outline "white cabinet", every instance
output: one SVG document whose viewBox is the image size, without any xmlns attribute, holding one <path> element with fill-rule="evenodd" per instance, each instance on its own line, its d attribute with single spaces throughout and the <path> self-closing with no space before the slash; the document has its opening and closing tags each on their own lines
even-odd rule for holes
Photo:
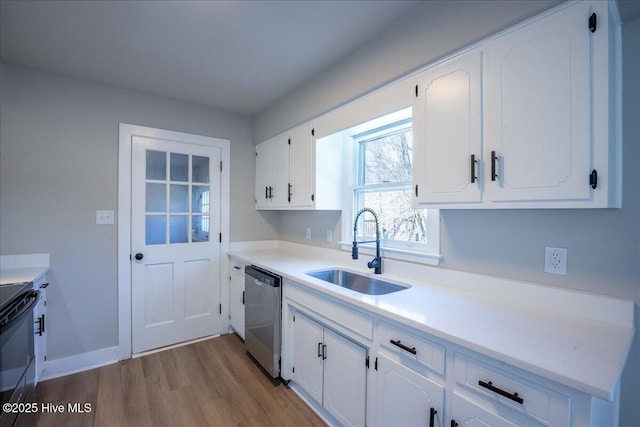
<svg viewBox="0 0 640 427">
<path fill-rule="evenodd" d="M 293 381 L 301 387 L 344 426 L 365 426 L 367 361 L 367 350 L 344 336 L 322 325 L 298 311 L 293 314 L 293 350 Z"/>
<path fill-rule="evenodd" d="M 48 283 L 45 284 L 46 276 L 41 276 L 34 281 L 34 290 L 39 290 L 39 297 L 33 311 L 34 329 L 35 334 L 34 341 L 35 383 L 36 385 L 39 381 L 45 368 L 46 362 L 47 335 L 46 330 L 47 326 L 46 303 L 47 305 L 46 290 Z"/>
<path fill-rule="evenodd" d="M 461 396 L 454 392 L 452 397 L 451 406 L 451 420 L 448 426 L 453 427 L 518 427 L 523 425 L 517 422 L 514 422 L 498 414 L 498 411 L 490 410 L 479 405 L 468 399 Z M 533 427 L 541 425 L 530 421 L 526 425 Z"/>
<path fill-rule="evenodd" d="M 442 426 L 444 411 L 444 386 L 420 374 L 401 363 L 382 354 L 379 354 L 376 361 L 378 371 L 376 375 L 376 412 L 375 425 L 392 427 L 397 426 Z"/>
<path fill-rule="evenodd" d="M 490 200 L 496 202 L 550 200 L 589 200 L 593 190 L 589 185 L 589 175 L 592 170 L 590 125 L 592 117 L 590 105 L 591 79 L 590 71 L 592 38 L 599 36 L 598 32 L 590 33 L 588 26 L 590 5 L 580 4 L 492 41 L 487 46 L 487 76 L 486 99 L 487 148 L 486 157 L 492 183 L 487 186 Z"/>
<path fill-rule="evenodd" d="M 415 204 L 477 202 L 482 201 L 480 167 L 482 160 L 482 52 L 472 52 L 453 59 L 420 74 L 416 77 L 415 96 L 413 106 L 413 180 L 415 196 Z"/>
<path fill-rule="evenodd" d="M 572 398 L 551 387 L 544 386 L 533 380 L 523 371 L 519 376 L 494 366 L 489 359 L 483 361 L 456 351 L 452 367 L 456 384 L 455 389 L 463 392 L 472 391 L 467 395 L 480 405 L 488 401 L 491 405 L 484 405 L 495 409 L 502 415 L 517 424 L 562 426 L 566 427 L 570 426 Z M 459 416 L 452 410 L 452 417 Z"/>
<path fill-rule="evenodd" d="M 291 131 L 289 139 L 289 172 L 290 176 L 288 189 L 289 193 L 289 206 L 292 208 L 312 208 L 314 204 L 313 176 L 314 178 L 314 160 L 313 156 L 315 143 L 314 138 L 315 131 L 310 125 L 296 127 Z"/>
<path fill-rule="evenodd" d="M 494 426 L 571 427 L 615 425 L 618 413 L 619 388 L 612 401 L 606 401 L 445 340 L 387 317 L 380 313 L 375 313 L 285 278 L 283 288 L 282 379 L 291 380 L 290 386 L 306 400 L 313 409 L 335 425 L 400 426 Z"/>
<path fill-rule="evenodd" d="M 557 8 L 475 46 L 426 70 L 414 78 L 417 84 L 414 99 L 414 206 L 450 209 L 479 208 L 602 208 L 621 206 L 621 173 L 619 27 L 612 2 L 584 1 L 561 5 Z"/>
<path fill-rule="evenodd" d="M 256 187 L 255 191 L 256 205 L 256 209 L 276 209 L 288 207 L 289 161 L 289 148 L 287 135 L 281 134 L 262 143 L 256 146 Z"/>
<path fill-rule="evenodd" d="M 244 340 L 245 324 L 245 298 L 244 291 L 245 293 L 244 270 L 245 264 L 232 258 L 231 259 L 230 289 L 229 294 L 230 303 L 229 301 L 229 326 Z"/>
<path fill-rule="evenodd" d="M 256 145 L 256 186 L 255 191 L 256 209 L 286 210 L 290 209 L 311 210 L 341 210 L 343 142 L 341 138 L 329 137 L 316 141 L 315 130 L 311 124 L 304 124 Z"/>
</svg>

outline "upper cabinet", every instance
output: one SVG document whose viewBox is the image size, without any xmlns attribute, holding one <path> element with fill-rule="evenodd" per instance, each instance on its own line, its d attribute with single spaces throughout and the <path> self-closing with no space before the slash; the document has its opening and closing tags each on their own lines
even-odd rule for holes
<svg viewBox="0 0 640 427">
<path fill-rule="evenodd" d="M 289 180 L 289 153 L 288 136 L 284 135 L 279 135 L 260 144 L 256 148 L 256 209 L 277 209 L 289 206 L 287 188 Z"/>
<path fill-rule="evenodd" d="M 479 168 L 482 158 L 482 52 L 473 52 L 453 59 L 419 74 L 416 79 L 415 94 L 413 106 L 413 120 L 414 156 L 413 179 L 416 203 L 440 203 L 481 202 L 482 198 L 479 182 Z"/>
<path fill-rule="evenodd" d="M 309 210 L 341 210 L 342 154 L 342 139 L 329 137 L 316 140 L 314 127 L 309 124 L 304 124 L 256 145 L 256 209 L 286 210 L 290 209 Z"/>
<path fill-rule="evenodd" d="M 416 76 L 416 89 L 414 103 L 414 207 L 455 208 L 594 208 L 621 207 L 621 147 L 619 123 L 620 72 L 619 67 L 619 25 L 616 14 L 609 11 L 615 3 L 593 1 L 575 3 L 560 8 L 508 31 Z"/>
</svg>

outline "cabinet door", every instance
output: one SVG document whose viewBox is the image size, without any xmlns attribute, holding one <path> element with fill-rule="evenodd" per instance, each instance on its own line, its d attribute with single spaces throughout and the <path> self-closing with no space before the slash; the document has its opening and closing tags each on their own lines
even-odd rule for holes
<svg viewBox="0 0 640 427">
<path fill-rule="evenodd" d="M 272 188 L 270 192 L 270 202 L 271 208 L 287 208 L 289 205 L 288 197 L 289 171 L 289 135 L 280 135 L 274 139 L 271 146 L 268 154 L 271 170 L 271 184 Z"/>
<path fill-rule="evenodd" d="M 313 190 L 314 163 L 313 158 L 315 138 L 312 134 L 312 127 L 308 125 L 304 125 L 298 127 L 293 130 L 290 137 L 289 158 L 290 182 L 290 206 L 295 208 L 306 207 L 313 207 L 312 195 Z"/>
<path fill-rule="evenodd" d="M 367 372 L 366 363 L 366 349 L 329 329 L 324 330 L 324 342 L 326 346 L 324 354 L 324 389 L 323 406 L 345 426 L 365 426 L 366 376 Z"/>
<path fill-rule="evenodd" d="M 589 175 L 591 171 L 590 96 L 590 53 L 592 33 L 588 30 L 589 4 L 583 4 L 560 12 L 493 41 L 487 47 L 487 126 L 486 174 L 491 181 L 486 186 L 491 201 L 586 200 L 590 199 Z M 491 173 L 491 152 L 495 152 L 495 178 Z"/>
<path fill-rule="evenodd" d="M 482 115 L 481 82 L 482 57 L 480 51 L 463 55 L 425 72 L 419 76 L 414 101 L 413 128 L 413 176 L 416 200 L 418 204 L 427 204 L 469 202 L 481 202 L 480 174 L 482 161 Z M 475 160 L 472 165 L 472 155 Z"/>
<path fill-rule="evenodd" d="M 230 284 L 230 294 L 229 292 L 230 303 L 229 307 L 230 313 L 230 327 L 244 340 L 244 335 L 245 321 L 244 316 L 245 312 L 244 307 L 244 291 L 245 289 L 243 271 L 244 271 L 242 264 L 231 262 L 232 270 Z M 239 269 L 236 272 L 236 267 Z"/>
<path fill-rule="evenodd" d="M 323 327 L 303 314 L 296 312 L 293 324 L 293 380 L 303 388 L 313 399 L 322 404 L 323 376 L 323 361 L 322 356 L 323 334 Z"/>
<path fill-rule="evenodd" d="M 41 287 L 39 299 L 34 309 L 33 314 L 35 324 L 34 327 L 35 333 L 34 342 L 35 364 L 35 384 L 37 384 L 45 368 L 46 354 L 46 317 L 46 292 Z"/>
<path fill-rule="evenodd" d="M 509 420 L 501 416 L 496 413 L 484 408 L 461 396 L 454 392 L 452 398 L 451 412 L 450 417 L 454 422 L 450 422 L 448 425 L 459 427 L 516 427 L 523 424 L 519 422 Z M 525 425 L 537 426 L 541 425 L 528 420 Z"/>
<path fill-rule="evenodd" d="M 262 143 L 261 143 L 256 146 L 256 177 L 255 192 L 256 208 L 259 209 L 268 208 L 270 205 L 269 193 L 270 179 L 270 172 L 271 168 L 270 166 L 271 158 L 269 148 L 272 140 L 268 140 Z"/>
<path fill-rule="evenodd" d="M 378 365 L 376 397 L 376 426 L 429 426 L 432 407 L 437 412 L 434 416 L 434 426 L 443 426 L 444 398 L 444 390 L 443 386 L 421 375 L 409 368 L 381 354 L 378 357 Z"/>
<path fill-rule="evenodd" d="M 282 134 L 261 143 L 256 146 L 256 179 L 255 196 L 257 209 L 275 209 L 288 207 L 289 155 L 288 134 Z"/>
</svg>

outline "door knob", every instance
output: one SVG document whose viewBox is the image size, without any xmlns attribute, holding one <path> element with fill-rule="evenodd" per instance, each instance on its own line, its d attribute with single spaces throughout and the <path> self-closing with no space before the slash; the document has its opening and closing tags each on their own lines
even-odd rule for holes
<svg viewBox="0 0 640 427">
<path fill-rule="evenodd" d="M 135 255 L 135 259 L 138 260 L 142 260 L 144 256 L 142 253 L 136 253 Z"/>
</svg>

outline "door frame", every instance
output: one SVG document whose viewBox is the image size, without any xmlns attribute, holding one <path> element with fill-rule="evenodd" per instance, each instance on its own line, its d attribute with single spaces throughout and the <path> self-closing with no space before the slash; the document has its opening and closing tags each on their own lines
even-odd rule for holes
<svg viewBox="0 0 640 427">
<path fill-rule="evenodd" d="M 230 209 L 230 140 L 123 123 L 119 123 L 118 176 L 117 242 L 118 294 L 118 360 L 130 359 L 132 355 L 132 303 L 131 250 L 131 195 L 132 173 L 132 136 L 139 136 L 220 148 L 222 165 L 220 196 L 220 228 L 222 235 L 220 251 L 220 301 L 222 305 L 220 324 L 221 334 L 228 330 L 228 304 L 222 302 L 228 300 L 229 289 L 228 285 L 229 269 L 228 253 L 229 249 Z"/>
</svg>

